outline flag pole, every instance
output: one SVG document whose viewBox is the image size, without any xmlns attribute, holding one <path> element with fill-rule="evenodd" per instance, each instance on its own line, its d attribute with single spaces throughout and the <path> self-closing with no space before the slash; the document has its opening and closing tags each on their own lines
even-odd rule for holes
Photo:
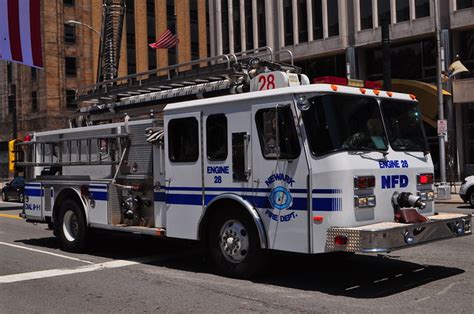
<svg viewBox="0 0 474 314">
<path fill-rule="evenodd" d="M 175 2 L 174 8 L 173 23 L 174 23 L 172 31 L 174 31 L 174 33 L 179 39 L 178 32 L 177 21 L 176 4 L 176 0 Z M 175 48 L 176 57 L 175 61 L 176 63 L 174 64 L 179 64 L 179 57 L 178 44 L 176 44 L 174 48 Z"/>
</svg>

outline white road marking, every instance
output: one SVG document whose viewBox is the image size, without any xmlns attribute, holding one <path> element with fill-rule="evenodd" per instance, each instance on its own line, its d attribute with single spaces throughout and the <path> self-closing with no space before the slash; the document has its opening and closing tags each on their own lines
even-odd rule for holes
<svg viewBox="0 0 474 314">
<path fill-rule="evenodd" d="M 27 247 L 18 245 L 10 244 L 11 243 L 0 242 L 0 245 L 10 246 L 11 247 L 18 248 L 44 254 L 50 255 L 67 259 L 81 262 L 90 264 L 94 264 L 94 263 L 89 261 L 60 254 L 40 250 Z"/>
<path fill-rule="evenodd" d="M 386 281 L 390 279 L 387 278 L 383 278 L 378 280 L 373 281 L 373 283 L 376 283 Z"/>
<path fill-rule="evenodd" d="M 360 285 L 358 285 L 344 289 L 347 291 L 355 289 L 360 288 Z"/>
<path fill-rule="evenodd" d="M 430 299 L 429 295 L 428 297 L 423 298 L 415 301 L 416 302 L 420 302 Z"/>
<path fill-rule="evenodd" d="M 445 288 L 436 294 L 438 295 L 438 296 L 446 293 L 455 285 L 461 283 L 459 282 L 456 282 L 452 283 Z"/>
<path fill-rule="evenodd" d="M 398 274 L 394 276 L 396 277 L 394 278 L 401 277 L 403 276 L 403 274 Z"/>
<path fill-rule="evenodd" d="M 425 270 L 425 268 L 422 268 L 414 270 L 411 272 L 417 272 Z"/>
<path fill-rule="evenodd" d="M 110 269 L 152 262 L 160 259 L 160 257 L 154 256 L 148 256 L 129 260 L 118 260 L 107 262 L 71 268 L 59 269 L 55 269 L 39 271 L 24 273 L 9 275 L 0 276 L 0 284 L 11 283 L 30 280 L 54 277 L 59 276 L 81 273 L 90 272 L 99 270 Z"/>
<path fill-rule="evenodd" d="M 140 262 L 121 260 L 114 261 L 89 265 L 66 269 L 55 269 L 39 271 L 17 274 L 0 276 L 0 284 L 17 282 L 30 280 L 37 279 L 47 278 L 66 275 L 89 272 L 98 270 L 109 269 L 128 266 L 138 264 Z"/>
</svg>

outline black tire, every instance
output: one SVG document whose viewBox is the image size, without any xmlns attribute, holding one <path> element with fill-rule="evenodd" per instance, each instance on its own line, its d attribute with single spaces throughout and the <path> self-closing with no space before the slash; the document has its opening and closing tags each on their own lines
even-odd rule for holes
<svg viewBox="0 0 474 314">
<path fill-rule="evenodd" d="M 246 279 L 251 277 L 259 271 L 265 262 L 265 255 L 260 246 L 258 233 L 254 222 L 249 215 L 242 209 L 232 208 L 223 208 L 214 215 L 209 230 L 209 251 L 211 259 L 223 274 L 230 277 Z M 235 239 L 231 244 L 227 239 Z"/>
<path fill-rule="evenodd" d="M 470 205 L 471 208 L 474 208 L 474 187 L 473 187 L 469 188 L 469 189 L 467 193 L 467 200 Z"/>
<path fill-rule="evenodd" d="M 67 200 L 60 206 L 58 216 L 59 220 L 57 225 L 55 225 L 57 231 L 56 233 L 61 243 L 63 250 L 71 252 L 82 252 L 85 250 L 87 241 L 87 234 L 88 232 L 85 218 L 81 206 L 76 202 L 72 200 Z"/>
<path fill-rule="evenodd" d="M 6 192 L 2 192 L 2 201 L 7 202 L 8 202 L 8 198 L 5 193 Z"/>
</svg>

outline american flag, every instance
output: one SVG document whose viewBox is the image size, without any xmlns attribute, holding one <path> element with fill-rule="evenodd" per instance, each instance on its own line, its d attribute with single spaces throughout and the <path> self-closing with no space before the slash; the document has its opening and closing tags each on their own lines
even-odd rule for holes
<svg viewBox="0 0 474 314">
<path fill-rule="evenodd" d="M 0 0 L 0 60 L 12 61 L 35 67 L 42 68 L 43 63 L 41 37 L 40 0 Z"/>
<path fill-rule="evenodd" d="M 166 31 L 159 36 L 158 40 L 154 43 L 149 44 L 150 47 L 154 49 L 166 49 L 175 47 L 179 42 L 178 36 L 175 34 L 169 29 L 166 30 Z"/>
</svg>

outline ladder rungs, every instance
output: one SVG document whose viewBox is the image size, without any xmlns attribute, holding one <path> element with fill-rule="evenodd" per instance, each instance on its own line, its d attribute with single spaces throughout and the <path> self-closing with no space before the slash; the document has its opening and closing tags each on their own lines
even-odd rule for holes
<svg viewBox="0 0 474 314">
<path fill-rule="evenodd" d="M 59 166 L 74 166 L 95 165 L 117 165 L 119 161 L 91 161 L 89 162 L 83 161 L 79 162 L 38 162 L 40 163 L 32 162 L 17 162 L 16 164 L 19 166 L 24 166 L 31 167 L 33 166 L 38 167 Z"/>
<path fill-rule="evenodd" d="M 64 142 L 73 141 L 82 141 L 100 139 L 109 139 L 120 138 L 124 138 L 128 137 L 128 134 L 124 133 L 119 133 L 121 134 L 116 134 L 102 135 L 86 137 L 76 138 L 65 138 L 53 140 L 46 140 L 42 141 L 42 140 L 38 141 L 24 142 L 19 143 L 16 145 L 26 145 L 47 144 L 56 144 Z"/>
</svg>

